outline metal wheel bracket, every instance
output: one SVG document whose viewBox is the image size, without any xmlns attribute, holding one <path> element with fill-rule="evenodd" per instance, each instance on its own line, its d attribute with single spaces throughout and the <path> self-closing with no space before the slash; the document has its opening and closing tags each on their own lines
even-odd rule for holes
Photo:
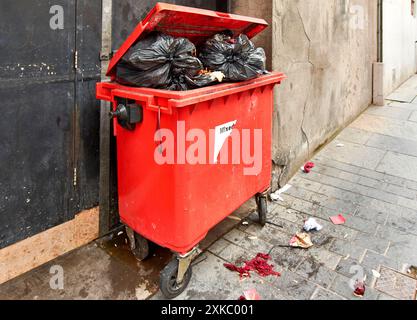
<svg viewBox="0 0 417 320">
<path fill-rule="evenodd" d="M 257 196 L 257 197 L 262 198 L 267 198 L 269 193 L 270 193 L 271 189 L 272 188 L 269 188 L 263 192 L 259 193 Z"/>
<path fill-rule="evenodd" d="M 135 237 L 133 229 L 127 226 L 125 226 L 127 236 L 128 236 L 130 248 L 132 251 L 136 249 L 136 244 Z"/>
<path fill-rule="evenodd" d="M 179 261 L 178 268 L 178 272 L 176 281 L 179 285 L 183 282 L 185 274 L 190 266 L 192 261 L 198 256 L 200 255 L 202 251 L 197 247 L 195 247 L 195 248 L 186 254 L 184 255 L 177 255 L 178 263 Z"/>
</svg>

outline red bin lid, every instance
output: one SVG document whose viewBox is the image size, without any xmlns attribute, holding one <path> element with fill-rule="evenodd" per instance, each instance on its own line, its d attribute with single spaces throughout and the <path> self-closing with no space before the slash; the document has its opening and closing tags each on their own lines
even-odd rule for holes
<svg viewBox="0 0 417 320">
<path fill-rule="evenodd" d="M 172 36 L 187 38 L 197 45 L 216 34 L 227 29 L 233 31 L 235 35 L 245 34 L 250 38 L 255 36 L 266 28 L 268 24 L 265 20 L 237 15 L 213 11 L 169 4 L 163 3 L 157 3 L 144 20 L 138 24 L 136 28 L 119 49 L 111 60 L 107 72 L 107 76 L 112 76 L 115 72 L 116 65 L 129 49 L 143 36 L 153 31 L 159 31 Z"/>
</svg>

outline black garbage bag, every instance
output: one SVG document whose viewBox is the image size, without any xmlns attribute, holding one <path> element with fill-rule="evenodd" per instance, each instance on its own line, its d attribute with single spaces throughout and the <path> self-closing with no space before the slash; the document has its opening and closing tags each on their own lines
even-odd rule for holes
<svg viewBox="0 0 417 320">
<path fill-rule="evenodd" d="M 201 61 L 195 56 L 196 52 L 195 46 L 188 39 L 182 38 L 176 38 L 160 33 L 153 33 L 144 39 L 138 42 L 129 50 L 118 64 L 116 74 L 116 81 L 122 84 L 128 85 L 171 90 L 188 90 L 186 78 L 192 78 L 198 75 L 199 71 L 203 69 Z"/>
<path fill-rule="evenodd" d="M 226 32 L 216 35 L 207 41 L 200 49 L 200 53 L 199 57 L 205 67 L 213 71 L 221 71 L 225 76 L 225 81 L 243 81 L 252 79 L 266 73 L 266 57 L 264 49 L 260 48 L 256 48 L 246 35 L 243 34 L 234 39 Z"/>
</svg>

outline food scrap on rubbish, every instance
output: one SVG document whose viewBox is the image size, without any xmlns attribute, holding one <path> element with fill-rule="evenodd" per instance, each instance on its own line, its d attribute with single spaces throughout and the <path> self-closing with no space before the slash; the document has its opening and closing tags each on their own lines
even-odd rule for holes
<svg viewBox="0 0 417 320">
<path fill-rule="evenodd" d="M 266 254 L 258 253 L 256 257 L 249 261 L 245 261 L 245 265 L 243 267 L 239 267 L 233 264 L 224 263 L 224 266 L 231 271 L 236 272 L 240 274 L 240 278 L 250 278 L 250 271 L 255 271 L 259 275 L 263 277 L 274 275 L 275 276 L 280 276 L 280 273 L 273 270 L 274 266 L 267 262 L 271 259 L 270 255 Z"/>
</svg>

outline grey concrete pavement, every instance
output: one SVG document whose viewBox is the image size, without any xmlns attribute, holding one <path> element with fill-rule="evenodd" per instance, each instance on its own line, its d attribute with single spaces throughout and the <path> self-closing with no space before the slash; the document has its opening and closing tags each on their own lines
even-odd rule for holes
<svg viewBox="0 0 417 320">
<path fill-rule="evenodd" d="M 193 277 L 188 288 L 178 299 L 225 299 L 236 300 L 247 289 L 256 289 L 263 299 L 301 299 L 324 300 L 356 299 L 349 284 L 352 277 L 361 273 L 366 277 L 367 289 L 364 300 L 415 299 L 416 279 L 406 273 L 410 265 L 417 265 L 417 75 L 391 95 L 385 107 L 371 107 L 312 159 L 316 166 L 310 174 L 300 172 L 289 182 L 293 187 L 283 195 L 285 202 L 269 203 L 268 225 L 262 228 L 258 225 L 253 203 L 249 203 L 236 214 L 247 221 L 247 225 L 228 218 L 204 241 L 206 260 L 193 266 Z M 0 286 L 0 298 L 13 299 L 110 299 L 164 299 L 158 291 L 158 273 L 171 256 L 166 250 L 158 249 L 149 262 L 137 263 L 129 253 L 123 236 L 119 239 L 104 239 L 72 253 Z M 260 253 L 270 253 L 275 269 L 282 273 L 281 277 L 262 278 L 254 273 L 251 278 L 241 281 L 238 274 L 230 272 L 222 265 L 226 262 L 240 264 Z M 313 216 L 324 227 L 322 231 L 311 235 L 315 246 L 305 251 L 283 247 L 297 231 L 301 231 L 305 220 Z M 63 266 L 67 278 L 64 290 L 50 290 L 50 267 L 57 264 Z M 334 226 L 328 217 L 342 213 L 348 219 L 344 225 Z"/>
</svg>

